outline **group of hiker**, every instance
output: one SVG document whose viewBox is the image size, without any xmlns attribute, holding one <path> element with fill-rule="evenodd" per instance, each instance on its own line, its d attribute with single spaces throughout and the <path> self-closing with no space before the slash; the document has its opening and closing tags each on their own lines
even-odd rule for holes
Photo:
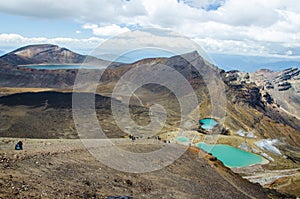
<svg viewBox="0 0 300 199">
<path fill-rule="evenodd" d="M 137 139 L 137 137 L 132 135 L 131 133 L 129 136 L 129 138 L 133 141 Z"/>
<path fill-rule="evenodd" d="M 130 134 L 129 137 L 129 139 L 133 140 L 132 141 L 143 138 L 143 136 L 137 136 Z M 162 141 L 160 140 L 162 139 L 158 136 L 154 136 L 155 141 L 156 140 Z M 154 138 L 152 137 L 147 137 L 147 139 L 149 139 Z"/>
<path fill-rule="evenodd" d="M 149 139 L 153 139 L 154 138 L 155 140 L 162 141 L 165 143 L 170 143 L 170 141 L 168 140 L 162 140 L 160 136 L 155 135 L 154 137 L 148 137 L 146 138 Z M 133 142 L 134 141 L 138 139 L 143 138 L 142 136 L 138 137 L 139 136 L 135 136 L 131 134 L 129 136 L 129 140 L 130 138 Z"/>
</svg>

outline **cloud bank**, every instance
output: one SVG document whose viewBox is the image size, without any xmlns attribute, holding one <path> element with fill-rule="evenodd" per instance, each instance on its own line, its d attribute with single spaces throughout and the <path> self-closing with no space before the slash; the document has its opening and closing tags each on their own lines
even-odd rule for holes
<svg viewBox="0 0 300 199">
<path fill-rule="evenodd" d="M 71 20 L 82 25 L 82 30 L 89 30 L 95 37 L 86 39 L 58 38 L 25 38 L 24 36 L 11 34 L 0 34 L 0 42 L 7 41 L 14 43 L 27 43 L 23 41 L 44 41 L 62 43 L 68 43 L 80 46 L 81 41 L 94 42 L 100 42 L 114 35 L 141 27 L 152 27 L 169 29 L 191 38 L 200 44 L 205 49 L 210 52 L 217 53 L 269 56 L 278 56 L 296 58 L 300 57 L 300 2 L 292 0 L 250 0 L 163 0 L 139 0 L 83 0 L 75 2 L 72 0 L 53 1 L 47 0 L 40 1 L 36 0 L 18 1 L 20 0 L 12 0 L 0 5 L 0 12 L 16 15 L 38 18 L 46 18 L 66 20 Z"/>
</svg>

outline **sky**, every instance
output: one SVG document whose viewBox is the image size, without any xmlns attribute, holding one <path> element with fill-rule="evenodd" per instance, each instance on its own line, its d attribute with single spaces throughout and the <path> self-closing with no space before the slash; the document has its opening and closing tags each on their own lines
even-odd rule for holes
<svg viewBox="0 0 300 199">
<path fill-rule="evenodd" d="M 159 28 L 173 31 L 189 38 L 198 44 L 212 57 L 216 64 L 228 69 L 250 68 L 251 64 L 257 66 L 268 63 L 272 63 L 285 61 L 290 62 L 300 61 L 300 1 L 291 0 L 160 0 L 61 0 L 0 0 L 0 51 L 8 52 L 19 47 L 30 44 L 45 43 L 56 44 L 86 55 L 103 42 L 113 37 L 126 32 L 146 28 Z M 174 48 L 183 43 L 173 43 Z"/>
</svg>

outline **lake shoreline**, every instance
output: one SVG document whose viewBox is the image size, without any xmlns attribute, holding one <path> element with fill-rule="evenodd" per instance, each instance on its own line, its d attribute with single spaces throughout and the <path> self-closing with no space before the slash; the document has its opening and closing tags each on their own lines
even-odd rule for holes
<svg viewBox="0 0 300 199">
<path fill-rule="evenodd" d="M 73 63 L 63 64 L 54 64 L 44 63 L 42 64 L 36 64 L 18 65 L 18 67 L 20 67 L 29 69 L 42 70 L 77 70 L 81 69 L 94 70 L 99 70 L 107 68 L 105 66 L 89 65 L 90 64 L 77 63 L 71 64 Z"/>
</svg>

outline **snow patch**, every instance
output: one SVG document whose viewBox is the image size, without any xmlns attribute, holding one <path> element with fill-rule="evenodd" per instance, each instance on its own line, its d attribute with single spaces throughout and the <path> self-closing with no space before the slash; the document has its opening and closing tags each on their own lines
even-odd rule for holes
<svg viewBox="0 0 300 199">
<path fill-rule="evenodd" d="M 276 155 L 282 156 L 280 155 L 282 155 L 279 149 L 274 145 L 279 144 L 280 144 L 280 141 L 276 139 L 270 140 L 272 139 L 265 139 L 255 142 L 256 147 L 257 146 L 263 150 L 267 151 Z"/>
<path fill-rule="evenodd" d="M 249 151 L 249 146 L 244 142 L 243 141 L 239 147 L 241 149 L 245 151 Z"/>
<path fill-rule="evenodd" d="M 238 130 L 236 133 L 240 136 L 244 137 L 253 138 L 257 138 L 257 135 L 256 137 L 253 131 L 249 132 L 246 132 L 242 130 Z"/>
<path fill-rule="evenodd" d="M 260 155 L 271 161 L 274 161 L 274 159 L 267 154 L 263 152 L 261 152 Z"/>
</svg>

